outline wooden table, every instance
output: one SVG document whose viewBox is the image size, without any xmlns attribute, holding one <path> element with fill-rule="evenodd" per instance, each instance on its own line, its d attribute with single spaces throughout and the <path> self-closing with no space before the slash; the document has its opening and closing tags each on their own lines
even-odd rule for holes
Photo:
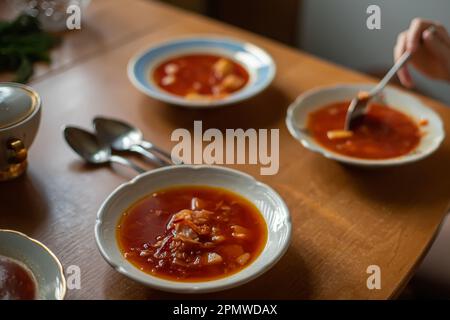
<svg viewBox="0 0 450 320">
<path fill-rule="evenodd" d="M 27 175 L 17 180 L 0 185 L 0 227 L 19 230 L 44 242 L 59 256 L 64 266 L 77 265 L 81 268 L 81 290 L 69 290 L 67 299 L 141 299 L 178 298 L 182 296 L 155 291 L 138 284 L 115 272 L 100 256 L 94 241 L 94 224 L 97 210 L 104 199 L 115 187 L 133 176 L 133 172 L 118 167 L 99 169 L 85 166 L 62 140 L 61 127 L 68 123 L 89 128 L 93 116 L 100 115 L 122 118 L 139 126 L 148 139 L 169 150 L 173 145 L 170 141 L 171 131 L 181 127 L 192 129 L 194 120 L 203 120 L 204 127 L 229 128 L 280 128 L 280 170 L 277 176 L 259 176 L 259 166 L 234 166 L 268 183 L 282 195 L 291 210 L 293 222 L 293 241 L 286 255 L 273 269 L 255 281 L 236 289 L 194 298 L 371 299 L 394 298 L 408 281 L 433 239 L 448 208 L 450 197 L 450 146 L 448 138 L 436 153 L 424 161 L 403 167 L 378 170 L 363 170 L 341 165 L 304 149 L 287 131 L 284 121 L 287 106 L 302 92 L 323 85 L 374 81 L 366 76 L 350 71 L 253 34 L 157 3 L 134 0 L 94 0 L 86 15 L 82 31 L 67 33 L 62 46 L 54 51 L 54 62 L 51 67 L 40 67 L 31 85 L 41 94 L 44 104 L 41 128 L 31 152 L 30 167 Z M 188 110 L 166 105 L 141 94 L 131 84 L 126 75 L 127 61 L 140 49 L 177 36 L 207 32 L 236 37 L 249 41 L 266 49 L 276 60 L 278 71 L 274 84 L 259 96 L 239 105 L 215 110 Z M 368 265 L 379 265 L 382 272 L 382 290 L 367 290 Z M 450 124 L 450 109 L 430 99 L 418 97 L 440 114 L 447 128 Z"/>
</svg>

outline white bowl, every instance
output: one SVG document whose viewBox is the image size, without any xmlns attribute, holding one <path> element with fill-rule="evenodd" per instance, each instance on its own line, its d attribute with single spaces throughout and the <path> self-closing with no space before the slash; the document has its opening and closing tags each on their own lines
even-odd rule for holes
<svg viewBox="0 0 450 320">
<path fill-rule="evenodd" d="M 416 121 L 423 119 L 427 119 L 429 124 L 420 129 L 425 133 L 417 147 L 410 153 L 399 157 L 386 159 L 361 159 L 340 154 L 328 149 L 317 143 L 313 137 L 308 133 L 307 126 L 308 115 L 312 112 L 330 103 L 349 100 L 356 96 L 359 91 L 369 91 L 373 88 L 373 84 L 359 84 L 357 85 L 340 85 L 328 87 L 323 87 L 311 90 L 299 96 L 296 100 L 289 108 L 287 114 L 286 122 L 288 129 L 292 136 L 301 142 L 304 147 L 312 151 L 317 152 L 328 158 L 344 163 L 360 166 L 371 167 L 379 167 L 401 165 L 417 161 L 422 159 L 428 156 L 438 149 L 445 137 L 445 133 L 442 121 L 439 116 L 430 108 L 424 105 L 421 101 L 410 95 L 399 90 L 388 87 L 383 92 L 383 101 L 391 107 L 406 114 Z"/>
<path fill-rule="evenodd" d="M 181 293 L 203 293 L 223 290 L 241 285 L 259 276 L 273 266 L 284 254 L 288 248 L 291 236 L 291 221 L 288 208 L 280 196 L 268 186 L 255 180 L 253 177 L 238 171 L 226 168 L 214 166 L 199 166 L 182 165 L 162 168 L 142 174 L 131 181 L 120 186 L 108 197 L 99 209 L 95 229 L 96 242 L 102 255 L 111 266 L 126 276 L 148 286 L 165 291 Z M 198 282 L 182 282 L 172 281 L 156 277 L 141 271 L 125 259 L 119 249 L 116 238 L 116 228 L 120 218 L 125 210 L 139 200 L 155 191 L 178 185 L 202 185 L 225 188 L 241 195 L 253 203 L 261 212 L 266 222 L 268 229 L 268 237 L 264 248 L 258 258 L 244 269 L 228 277 L 210 281 Z"/>
<path fill-rule="evenodd" d="M 66 282 L 62 266 L 56 256 L 44 245 L 38 241 L 31 238 L 22 233 L 16 231 L 0 229 L 0 255 L 14 259 L 21 262 L 29 268 L 35 277 L 38 285 L 38 300 L 63 300 L 66 293 Z"/>
<path fill-rule="evenodd" d="M 237 103 L 252 97 L 258 94 L 268 87 L 274 78 L 276 71 L 276 66 L 271 56 L 264 50 L 250 43 L 220 36 L 203 36 L 185 37 L 164 42 L 150 48 L 144 50 L 131 59 L 128 66 L 128 76 L 133 85 L 139 90 L 149 96 L 167 103 L 190 108 L 212 108 Z M 242 65 L 249 73 L 249 82 L 241 89 L 223 98 L 207 100 L 190 100 L 170 93 L 160 88 L 153 80 L 151 76 L 155 67 L 170 58 L 191 53 L 204 53 L 215 54 L 226 57 Z"/>
</svg>

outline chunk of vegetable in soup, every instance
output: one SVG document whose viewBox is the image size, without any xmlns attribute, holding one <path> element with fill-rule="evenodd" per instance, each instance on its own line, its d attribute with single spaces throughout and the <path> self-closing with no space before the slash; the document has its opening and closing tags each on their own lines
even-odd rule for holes
<svg viewBox="0 0 450 320">
<path fill-rule="evenodd" d="M 252 203 L 240 196 L 224 189 L 198 186 L 185 186 L 160 191 L 146 197 L 135 204 L 124 213 L 117 227 L 117 237 L 120 249 L 126 259 L 143 271 L 158 277 L 180 281 L 207 281 L 225 277 L 239 271 L 247 266 L 258 257 L 265 245 L 267 238 L 267 227 L 264 219 L 259 211 Z"/>
<path fill-rule="evenodd" d="M 407 154 L 414 150 L 419 144 L 421 137 L 421 133 L 418 125 L 407 115 L 388 106 L 374 103 L 370 104 L 367 114 L 356 119 L 352 125 L 351 131 L 344 131 L 345 116 L 350 102 L 345 102 L 333 103 L 322 108 L 310 114 L 307 125 L 308 130 L 315 140 L 328 149 L 341 154 L 353 157 L 367 159 L 385 159 L 397 157 Z"/>
<path fill-rule="evenodd" d="M 33 300 L 37 298 L 37 285 L 34 276 L 28 268 L 21 263 L 10 258 L 2 256 L 0 256 L 0 300 Z"/>
<path fill-rule="evenodd" d="M 159 87 L 175 95 L 181 96 L 190 99 L 214 99 L 220 98 L 237 91 L 243 88 L 249 80 L 249 75 L 245 68 L 230 59 L 210 54 L 189 54 L 167 60 L 156 67 L 153 73 L 153 78 Z"/>
</svg>

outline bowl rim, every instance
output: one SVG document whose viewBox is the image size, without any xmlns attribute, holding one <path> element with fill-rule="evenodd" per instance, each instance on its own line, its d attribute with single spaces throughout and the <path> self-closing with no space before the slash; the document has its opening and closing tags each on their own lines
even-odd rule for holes
<svg viewBox="0 0 450 320">
<path fill-rule="evenodd" d="M 289 106 L 287 112 L 285 122 L 289 132 L 298 141 L 307 149 L 320 154 L 326 158 L 334 160 L 339 162 L 362 167 L 383 167 L 404 165 L 425 159 L 439 149 L 446 136 L 444 125 L 442 119 L 438 113 L 428 106 L 415 96 L 403 90 L 390 86 L 385 87 L 387 90 L 408 97 L 416 102 L 420 107 L 425 108 L 435 115 L 438 122 L 438 129 L 440 132 L 440 136 L 438 136 L 435 145 L 425 152 L 421 154 L 409 154 L 398 157 L 386 159 L 366 159 L 347 156 L 330 150 L 316 142 L 311 138 L 312 143 L 305 138 L 305 134 L 300 130 L 295 123 L 294 115 L 294 111 L 309 97 L 323 93 L 325 91 L 330 91 L 344 89 L 352 89 L 364 87 L 373 87 L 375 84 L 368 82 L 362 83 L 342 83 L 331 85 L 320 86 L 306 91 L 298 96 Z"/>
<path fill-rule="evenodd" d="M 59 273 L 61 278 L 62 289 L 63 289 L 62 293 L 58 298 L 57 296 L 56 300 L 64 300 L 67 293 L 67 282 L 65 277 L 64 270 L 60 261 L 56 255 L 45 245 L 41 242 L 19 231 L 8 229 L 0 229 L 0 233 L 8 233 L 16 235 L 25 239 L 25 240 L 30 241 L 36 245 L 42 248 L 53 260 L 56 264 Z"/>
<path fill-rule="evenodd" d="M 145 47 L 132 56 L 127 65 L 127 71 L 128 77 L 131 82 L 140 92 L 157 100 L 173 105 L 189 108 L 198 109 L 216 108 L 238 103 L 249 99 L 261 93 L 271 85 L 275 77 L 277 71 L 277 67 L 274 59 L 266 50 L 252 43 L 235 37 L 219 35 L 214 33 L 204 34 L 197 34 L 185 35 L 172 37 L 168 40 L 158 42 L 152 45 Z M 205 40 L 231 42 L 239 45 L 243 47 L 249 47 L 255 49 L 265 56 L 270 67 L 270 71 L 266 81 L 261 86 L 258 90 L 251 91 L 251 82 L 235 93 L 248 91 L 246 95 L 237 96 L 232 94 L 224 98 L 208 100 L 195 100 L 191 101 L 184 98 L 169 94 L 163 90 L 158 89 L 154 91 L 145 86 L 137 78 L 134 69 L 137 62 L 147 53 L 158 48 L 177 43 L 184 42 L 188 42 L 194 40 Z M 246 70 L 251 74 L 251 70 Z"/>
<path fill-rule="evenodd" d="M 268 185 L 257 180 L 252 176 L 241 171 L 221 166 L 207 165 L 174 165 L 151 170 L 139 175 L 131 180 L 120 185 L 105 199 L 98 211 L 95 226 L 95 238 L 97 246 L 102 256 L 109 265 L 118 272 L 137 282 L 152 288 L 168 292 L 188 294 L 195 294 L 215 292 L 230 289 L 244 284 L 253 280 L 272 268 L 285 254 L 289 248 L 292 240 L 292 220 L 289 209 L 281 196 L 272 188 Z M 256 185 L 270 191 L 277 199 L 282 208 L 282 211 L 286 214 L 285 223 L 287 227 L 286 239 L 277 254 L 272 256 L 272 259 L 264 263 L 260 268 L 240 279 L 214 286 L 210 284 L 227 278 L 227 277 L 209 281 L 181 282 L 173 281 L 151 275 L 143 272 L 141 277 L 130 274 L 123 268 L 121 264 L 114 261 L 108 255 L 109 250 L 105 249 L 100 234 L 100 229 L 103 223 L 103 217 L 110 202 L 126 188 L 139 182 L 140 180 L 159 173 L 179 169 L 184 169 L 197 170 L 208 169 L 217 170 L 234 174 L 247 179 Z M 250 266 L 248 266 L 237 272 L 231 275 L 233 276 L 245 271 Z M 161 283 L 154 283 L 151 279 L 156 279 Z M 265 249 L 265 246 L 258 257 L 261 257 Z M 178 284 L 183 284 L 185 287 L 179 288 Z M 263 217 L 267 225 L 267 219 L 263 216 Z M 253 201 L 245 197 L 249 201 L 253 203 Z M 207 286 L 202 288 L 202 284 Z M 270 228 L 267 233 L 270 234 Z M 138 269 L 130 263 L 134 268 Z M 232 191 L 238 194 L 238 192 Z"/>
</svg>

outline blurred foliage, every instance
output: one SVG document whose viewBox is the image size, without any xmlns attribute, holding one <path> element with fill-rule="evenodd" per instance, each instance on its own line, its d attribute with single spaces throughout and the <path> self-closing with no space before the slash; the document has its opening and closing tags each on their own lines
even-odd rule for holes
<svg viewBox="0 0 450 320">
<path fill-rule="evenodd" d="M 21 15 L 11 22 L 0 21 L 0 72 L 9 71 L 15 72 L 15 82 L 26 83 L 33 74 L 33 63 L 39 61 L 50 62 L 50 49 L 59 42 L 59 38 L 42 30 L 37 19 L 28 15 Z"/>
</svg>

